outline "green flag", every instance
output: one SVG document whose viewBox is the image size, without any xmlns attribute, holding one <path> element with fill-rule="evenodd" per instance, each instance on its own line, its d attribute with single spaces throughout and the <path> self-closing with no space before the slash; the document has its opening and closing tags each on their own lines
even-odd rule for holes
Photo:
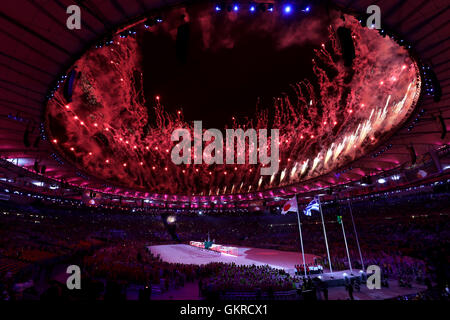
<svg viewBox="0 0 450 320">
<path fill-rule="evenodd" d="M 339 216 L 338 214 L 337 218 L 337 222 L 340 224 L 342 224 L 342 216 Z"/>
</svg>

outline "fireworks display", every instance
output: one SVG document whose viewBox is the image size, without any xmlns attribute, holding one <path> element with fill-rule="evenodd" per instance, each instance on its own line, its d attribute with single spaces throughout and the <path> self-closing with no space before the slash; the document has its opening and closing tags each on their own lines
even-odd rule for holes
<svg viewBox="0 0 450 320">
<path fill-rule="evenodd" d="M 175 143 L 169 138 L 176 128 L 193 128 L 193 119 L 186 119 L 182 109 L 171 113 L 164 105 L 164 96 L 147 97 L 144 91 L 144 78 L 152 76 L 143 71 L 143 58 L 139 35 L 126 37 L 114 36 L 110 45 L 91 49 L 74 64 L 77 74 L 71 103 L 65 102 L 61 88 L 49 102 L 46 113 L 47 127 L 56 148 L 85 172 L 114 184 L 155 193 L 197 195 L 240 194 L 295 184 L 324 174 L 343 166 L 367 153 L 399 127 L 411 113 L 419 96 L 420 81 L 415 63 L 404 48 L 388 37 L 381 36 L 378 31 L 361 26 L 354 17 L 346 15 L 344 20 L 337 14 L 321 22 L 320 17 L 313 17 L 308 28 L 321 29 L 319 33 L 311 29 L 308 37 L 300 36 L 304 22 L 291 23 L 285 36 L 280 38 L 279 47 L 287 47 L 296 41 L 311 41 L 320 43 L 314 51 L 315 58 L 310 62 L 314 77 L 310 79 L 300 79 L 290 86 L 292 92 L 275 98 L 270 108 L 247 107 L 254 110 L 252 119 L 233 118 L 233 128 L 275 128 L 280 130 L 280 169 L 273 176 L 260 176 L 260 164 L 248 164 L 248 153 L 246 164 L 232 165 L 209 165 L 205 164 L 177 165 L 172 163 L 170 154 Z M 336 31 L 341 25 L 351 29 L 356 55 L 352 67 L 345 67 Z M 198 18 L 205 27 L 203 38 L 205 50 L 214 45 L 233 49 L 233 39 L 222 38 L 220 42 L 214 41 L 214 34 L 207 28 L 210 11 Z M 276 29 L 278 16 L 273 15 L 271 24 L 261 24 L 261 30 Z M 163 32 L 172 32 L 170 26 L 165 26 Z"/>
</svg>

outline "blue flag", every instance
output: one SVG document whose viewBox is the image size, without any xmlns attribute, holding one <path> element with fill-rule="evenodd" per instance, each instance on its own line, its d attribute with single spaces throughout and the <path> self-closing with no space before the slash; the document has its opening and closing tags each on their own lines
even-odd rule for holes
<svg viewBox="0 0 450 320">
<path fill-rule="evenodd" d="M 303 212 L 306 216 L 311 216 L 311 212 L 312 210 L 316 210 L 319 211 L 319 203 L 317 199 L 315 197 L 307 206 Z"/>
</svg>

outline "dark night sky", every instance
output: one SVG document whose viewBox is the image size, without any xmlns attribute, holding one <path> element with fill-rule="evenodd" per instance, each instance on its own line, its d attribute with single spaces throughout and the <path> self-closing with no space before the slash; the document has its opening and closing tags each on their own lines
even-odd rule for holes
<svg viewBox="0 0 450 320">
<path fill-rule="evenodd" d="M 289 46 L 283 49 L 277 49 L 273 33 L 266 32 L 250 31 L 249 24 L 242 18 L 232 29 L 236 41 L 233 48 L 216 47 L 205 49 L 202 41 L 202 30 L 197 20 L 191 19 L 190 28 L 189 51 L 187 63 L 180 63 L 176 57 L 176 41 L 165 32 L 146 33 L 142 39 L 143 45 L 144 85 L 147 101 L 152 103 L 156 95 L 161 95 L 161 101 L 168 110 L 173 111 L 182 108 L 187 120 L 203 120 L 203 128 L 223 128 L 226 124 L 231 125 L 231 116 L 244 117 L 251 117 L 255 110 L 258 97 L 261 97 L 262 107 L 271 107 L 272 98 L 290 90 L 289 85 L 304 79 L 313 77 L 311 62 L 313 55 L 313 48 L 317 48 L 317 44 L 306 43 Z M 211 32 L 212 42 L 220 40 L 222 30 L 218 29 Z M 255 23 L 254 19 L 247 20 Z M 228 21 L 226 23 L 236 23 Z"/>
</svg>

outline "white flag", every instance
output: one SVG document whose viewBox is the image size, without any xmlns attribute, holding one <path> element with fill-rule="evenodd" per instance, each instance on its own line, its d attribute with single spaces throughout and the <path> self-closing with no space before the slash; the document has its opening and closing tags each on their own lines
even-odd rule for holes
<svg viewBox="0 0 450 320">
<path fill-rule="evenodd" d="M 283 215 L 290 211 L 297 212 L 298 212 L 298 206 L 296 196 L 294 196 L 294 197 L 287 201 L 284 205 L 282 209 L 281 215 L 282 213 Z"/>
</svg>

